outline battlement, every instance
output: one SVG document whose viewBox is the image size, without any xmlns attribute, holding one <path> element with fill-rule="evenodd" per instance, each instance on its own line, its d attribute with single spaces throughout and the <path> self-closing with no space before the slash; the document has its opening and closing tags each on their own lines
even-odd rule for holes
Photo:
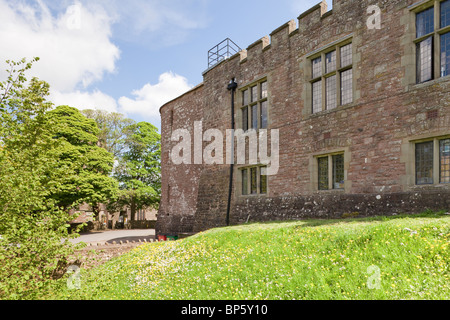
<svg viewBox="0 0 450 320">
<path fill-rule="evenodd" d="M 300 31 L 307 30 L 307 27 L 314 23 L 320 22 L 321 19 L 323 15 L 327 12 L 328 6 L 327 2 L 324 0 L 323 1 L 319 3 L 310 9 L 301 14 L 298 18 L 299 22 L 299 27 Z"/>
<path fill-rule="evenodd" d="M 326 0 L 322 0 L 321 2 L 304 12 L 297 18 L 298 23 L 293 19 L 283 24 L 268 35 L 264 36 L 248 46 L 246 49 L 243 49 L 235 55 L 227 57 L 227 59 L 223 59 L 220 63 L 208 68 L 203 74 L 204 75 L 217 66 L 226 61 L 230 61 L 238 58 L 240 63 L 244 63 L 256 56 L 262 52 L 275 48 L 276 48 L 288 38 L 294 36 L 303 36 L 315 24 L 319 23 L 326 17 L 330 16 L 333 12 L 328 10 L 328 5 Z M 333 6 L 339 7 L 344 0 L 333 0 Z"/>
</svg>

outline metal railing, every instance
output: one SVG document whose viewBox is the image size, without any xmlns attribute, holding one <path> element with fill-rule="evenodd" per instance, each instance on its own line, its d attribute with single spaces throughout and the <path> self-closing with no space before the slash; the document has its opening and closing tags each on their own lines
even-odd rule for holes
<svg viewBox="0 0 450 320">
<path fill-rule="evenodd" d="M 227 38 L 217 45 L 208 51 L 208 69 L 216 65 L 222 61 L 229 58 L 235 54 L 241 51 L 241 48 L 229 38 Z"/>
</svg>

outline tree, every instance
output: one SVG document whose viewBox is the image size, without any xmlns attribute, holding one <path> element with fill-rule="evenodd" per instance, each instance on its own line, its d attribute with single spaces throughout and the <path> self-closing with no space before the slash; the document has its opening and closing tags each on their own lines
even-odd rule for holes
<svg viewBox="0 0 450 320">
<path fill-rule="evenodd" d="M 109 112 L 101 110 L 83 110 L 82 113 L 88 118 L 95 120 L 99 129 L 98 135 L 99 141 L 99 145 L 114 155 L 117 160 L 126 148 L 126 141 L 131 133 L 129 129 L 132 124 L 135 124 L 135 121 L 127 118 L 123 115 L 119 113 Z"/>
<path fill-rule="evenodd" d="M 112 171 L 114 163 L 114 156 L 106 150 L 98 146 L 98 136 L 99 130 L 95 121 L 87 118 L 77 109 L 69 106 L 60 106 L 53 110 L 47 113 L 47 117 L 53 122 L 52 133 L 53 138 L 61 141 L 61 146 L 55 155 L 61 167 L 68 168 L 71 174 L 66 175 L 62 181 L 60 181 L 56 188 L 52 188 L 52 197 L 57 201 L 58 205 L 62 207 L 66 210 L 76 204 L 80 204 L 85 202 L 91 205 L 96 219 L 99 213 L 99 204 L 106 202 L 110 199 L 115 197 L 118 187 L 117 181 L 110 175 Z"/>
<path fill-rule="evenodd" d="M 116 207 L 129 206 L 131 210 L 131 220 L 135 220 L 136 211 L 150 207 L 157 208 L 160 200 L 161 184 L 160 180 L 161 172 L 160 157 L 161 159 L 161 147 L 160 143 L 161 137 L 156 127 L 147 122 L 142 122 L 129 126 L 128 129 L 132 133 L 126 141 L 127 148 L 119 160 L 119 164 L 115 170 L 114 175 L 119 182 L 120 188 L 119 195 L 115 203 Z"/>
<path fill-rule="evenodd" d="M 24 73 L 39 59 L 35 58 L 29 63 L 24 59 L 19 62 L 7 61 L 9 67 L 7 80 L 0 83 L 0 233 L 0 299 L 32 299 L 37 297 L 38 290 L 51 281 L 51 276 L 59 261 L 73 253 L 73 247 L 68 240 L 75 235 L 69 235 L 67 222 L 74 218 L 58 207 L 56 201 L 51 196 L 52 190 L 59 188 L 62 177 L 72 174 L 71 167 L 62 167 L 54 155 L 61 145 L 61 141 L 52 137 L 53 122 L 45 114 L 53 105 L 45 99 L 49 93 L 49 84 L 34 78 L 28 83 Z"/>
</svg>

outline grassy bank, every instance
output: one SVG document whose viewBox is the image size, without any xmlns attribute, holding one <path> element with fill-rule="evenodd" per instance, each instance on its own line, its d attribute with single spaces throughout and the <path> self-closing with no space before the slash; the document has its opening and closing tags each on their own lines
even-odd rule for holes
<svg viewBox="0 0 450 320">
<path fill-rule="evenodd" d="M 68 291 L 63 279 L 57 289 L 48 295 L 53 299 L 177 299 L 228 300 L 263 299 L 267 300 L 318 299 L 450 299 L 450 215 L 428 213 L 416 216 L 343 220 L 314 220 L 294 222 L 255 224 L 213 230 L 179 241 L 142 245 L 129 253 L 88 272 L 82 272 L 81 289 Z"/>
</svg>

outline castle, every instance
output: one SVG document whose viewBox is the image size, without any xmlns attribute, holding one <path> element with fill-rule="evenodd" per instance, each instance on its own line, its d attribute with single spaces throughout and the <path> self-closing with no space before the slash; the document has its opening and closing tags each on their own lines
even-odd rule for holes
<svg viewBox="0 0 450 320">
<path fill-rule="evenodd" d="M 331 11 L 323 1 L 271 33 L 230 57 L 226 57 L 204 71 L 202 83 L 161 107 L 162 130 L 162 198 L 158 215 L 157 234 L 195 233 L 211 228 L 253 222 L 315 218 L 339 218 L 349 216 L 390 215 L 400 213 L 416 213 L 428 210 L 449 210 L 450 203 L 450 0 L 334 0 Z M 264 146 L 271 157 L 269 162 L 259 152 Z M 233 138 L 239 136 L 244 147 Z"/>
</svg>

